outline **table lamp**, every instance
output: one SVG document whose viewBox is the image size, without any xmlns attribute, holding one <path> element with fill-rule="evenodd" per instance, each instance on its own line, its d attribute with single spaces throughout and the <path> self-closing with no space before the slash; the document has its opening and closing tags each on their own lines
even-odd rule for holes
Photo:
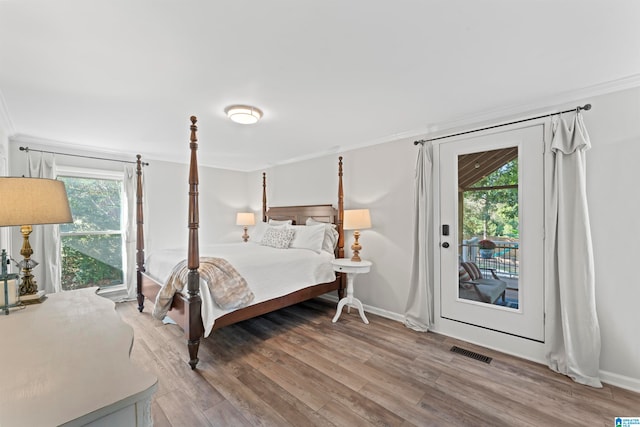
<svg viewBox="0 0 640 427">
<path fill-rule="evenodd" d="M 9 177 L 0 177 L 0 226 L 20 226 L 20 230 L 23 236 L 23 243 L 20 254 L 25 258 L 18 264 L 22 272 L 22 278 L 19 288 L 20 297 L 36 294 L 38 290 L 36 282 L 30 271 L 39 263 L 31 259 L 33 251 L 29 243 L 29 236 L 32 231 L 32 225 L 41 224 L 53 224 L 68 223 L 73 222 L 65 187 L 63 181 L 41 178 Z"/>
<path fill-rule="evenodd" d="M 351 261 L 356 262 L 360 262 L 359 252 L 362 248 L 358 241 L 360 234 L 359 230 L 364 229 L 371 228 L 370 214 L 368 209 L 358 209 L 354 210 L 344 210 L 343 229 L 346 230 L 354 230 L 354 242 L 351 247 L 353 254 Z"/>
<path fill-rule="evenodd" d="M 244 234 L 242 236 L 243 242 L 247 242 L 249 238 L 247 231 L 247 227 L 250 226 L 255 225 L 255 217 L 254 213 L 237 213 L 236 224 L 237 225 L 243 226 L 244 230 Z"/>
</svg>

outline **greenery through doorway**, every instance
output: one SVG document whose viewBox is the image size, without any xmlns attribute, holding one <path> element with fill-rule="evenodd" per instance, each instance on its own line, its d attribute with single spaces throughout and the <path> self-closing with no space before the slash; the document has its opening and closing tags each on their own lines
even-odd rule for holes
<svg viewBox="0 0 640 427">
<path fill-rule="evenodd" d="M 511 308 L 518 308 L 518 290 L 520 234 L 518 181 L 519 177 L 518 160 L 518 151 L 516 147 L 463 155 L 458 157 L 459 213 L 459 239 L 460 261 L 474 262 L 488 279 L 496 276 L 507 283 L 506 299 L 495 302 Z M 467 298 L 473 298 L 475 293 L 466 293 Z"/>
</svg>

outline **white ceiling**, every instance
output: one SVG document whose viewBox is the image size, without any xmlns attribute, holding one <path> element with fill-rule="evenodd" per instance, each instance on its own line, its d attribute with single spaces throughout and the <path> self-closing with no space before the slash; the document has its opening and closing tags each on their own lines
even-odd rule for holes
<svg viewBox="0 0 640 427">
<path fill-rule="evenodd" d="M 416 136 L 508 107 L 544 107 L 576 91 L 640 75 L 640 1 L 630 0 L 251 0 L 0 0 L 0 113 L 15 140 L 46 140 L 69 149 L 87 145 L 104 152 L 142 154 L 145 158 L 187 162 L 189 115 L 199 116 L 200 164 L 239 170 L 251 170 L 371 144 Z M 225 119 L 223 108 L 234 103 L 253 104 L 264 111 L 264 118 L 256 125 L 242 126 Z"/>
</svg>

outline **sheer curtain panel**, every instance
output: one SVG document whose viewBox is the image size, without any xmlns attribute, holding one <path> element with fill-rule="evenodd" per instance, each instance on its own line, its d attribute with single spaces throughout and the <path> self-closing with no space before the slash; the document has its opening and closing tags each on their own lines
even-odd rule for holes
<svg viewBox="0 0 640 427">
<path fill-rule="evenodd" d="M 124 209 L 125 223 L 125 244 L 124 248 L 125 252 L 125 283 L 127 291 L 127 299 L 131 300 L 136 298 L 137 292 L 136 286 L 137 282 L 136 257 L 136 182 L 137 174 L 135 165 L 126 164 L 124 167 L 124 174 L 123 183 L 125 195 L 125 205 Z"/>
<path fill-rule="evenodd" d="M 576 113 L 569 124 L 562 116 L 554 120 L 551 147 L 553 162 L 551 189 L 548 202 L 549 210 L 549 222 L 547 244 L 548 264 L 551 270 L 548 276 L 550 280 L 547 296 L 547 318 L 549 334 L 546 341 L 546 358 L 550 369 L 568 376 L 577 382 L 595 387 L 602 387 L 599 377 L 599 362 L 601 343 L 599 324 L 596 311 L 594 269 L 594 263 L 586 191 L 586 152 L 590 147 L 590 141 L 580 113 Z"/>
<path fill-rule="evenodd" d="M 433 197 L 432 193 L 433 147 L 432 142 L 423 142 L 419 148 L 416 170 L 415 181 L 414 214 L 414 243 L 409 295 L 405 311 L 405 326 L 418 331 L 426 331 L 432 327 L 434 319 L 433 288 L 433 256 L 431 252 L 433 245 Z"/>
<path fill-rule="evenodd" d="M 44 290 L 46 294 L 55 293 L 61 291 L 61 242 L 59 225 L 55 224 L 49 225 L 34 225 L 29 241 L 33 251 L 33 259 L 40 263 L 34 270 L 34 274 L 39 290 Z M 50 154 L 40 153 L 39 155 L 29 152 L 27 155 L 29 177 L 56 179 L 56 172 L 55 157 Z"/>
</svg>

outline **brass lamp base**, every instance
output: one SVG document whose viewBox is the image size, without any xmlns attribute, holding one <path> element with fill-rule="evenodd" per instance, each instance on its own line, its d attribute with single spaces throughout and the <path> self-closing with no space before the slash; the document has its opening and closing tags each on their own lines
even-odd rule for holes
<svg viewBox="0 0 640 427">
<path fill-rule="evenodd" d="M 361 258 L 359 256 L 359 252 L 362 248 L 358 241 L 360 234 L 358 230 L 357 230 L 355 231 L 354 232 L 354 242 L 351 247 L 352 251 L 353 251 L 353 255 L 351 259 L 352 262 L 361 262 Z"/>
<path fill-rule="evenodd" d="M 20 296 L 20 303 L 24 305 L 38 304 L 43 302 L 43 301 L 47 299 L 47 297 L 44 290 L 40 290 L 32 294 Z"/>
<path fill-rule="evenodd" d="M 24 274 L 19 288 L 19 294 L 22 296 L 35 294 L 38 290 L 36 282 L 32 275 L 30 273 L 30 268 L 24 268 L 23 270 Z"/>
<path fill-rule="evenodd" d="M 23 225 L 20 229 L 21 233 L 23 236 L 23 244 L 20 253 L 25 259 L 19 263 L 22 269 L 23 275 L 21 283 L 19 287 L 19 292 L 20 296 L 27 295 L 31 295 L 37 293 L 38 289 L 36 282 L 31 273 L 31 269 L 35 267 L 38 263 L 30 259 L 33 251 L 29 243 L 29 236 L 32 231 L 32 225 Z"/>
<path fill-rule="evenodd" d="M 249 240 L 249 236 L 247 232 L 248 229 L 245 225 L 244 230 L 244 234 L 242 236 L 243 241 L 246 242 Z"/>
</svg>

